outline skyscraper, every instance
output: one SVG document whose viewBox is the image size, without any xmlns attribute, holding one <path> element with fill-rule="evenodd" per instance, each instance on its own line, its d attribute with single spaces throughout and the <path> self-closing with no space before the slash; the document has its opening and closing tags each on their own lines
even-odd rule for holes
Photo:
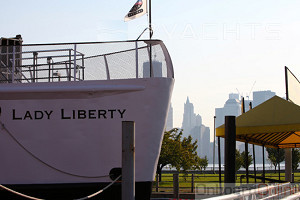
<svg viewBox="0 0 300 200">
<path fill-rule="evenodd" d="M 165 130 L 168 131 L 174 128 L 173 125 L 173 108 L 171 103 L 170 105 L 167 117 L 166 126 Z"/>
<path fill-rule="evenodd" d="M 223 108 L 217 108 L 215 109 L 216 123 L 216 127 L 221 126 L 223 123 L 224 125 L 224 119 L 226 115 L 237 116 L 239 116 L 241 113 L 241 106 L 239 98 L 239 95 L 234 93 L 230 93 L 232 94 L 229 94 L 229 98 L 225 103 Z"/>
<path fill-rule="evenodd" d="M 276 93 L 269 90 L 265 91 L 257 91 L 253 92 L 253 108 L 266 101 L 276 95 Z"/>
<path fill-rule="evenodd" d="M 210 163 L 211 161 L 212 163 L 212 155 L 210 146 L 210 129 L 202 124 L 202 118 L 199 114 L 195 114 L 194 111 L 194 107 L 192 103 L 190 101 L 188 96 L 186 102 L 184 105 L 184 110 L 182 126 L 183 132 L 183 137 L 188 137 L 190 134 L 195 142 L 196 139 L 197 141 L 198 146 L 197 151 L 198 155 L 201 157 L 207 156 Z"/>
<path fill-rule="evenodd" d="M 194 127 L 198 125 L 199 127 L 202 123 L 202 119 L 200 115 L 196 115 L 194 112 L 194 107 L 192 103 L 191 104 L 188 96 L 186 102 L 184 105 L 184 110 L 182 126 L 183 131 L 185 136 L 187 136 L 191 134 L 190 132 L 192 129 Z"/>
</svg>

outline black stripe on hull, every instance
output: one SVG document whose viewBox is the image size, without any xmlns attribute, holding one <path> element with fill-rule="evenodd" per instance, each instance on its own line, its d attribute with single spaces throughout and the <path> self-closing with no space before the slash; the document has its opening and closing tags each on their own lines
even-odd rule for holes
<svg viewBox="0 0 300 200">
<path fill-rule="evenodd" d="M 71 200 L 81 198 L 92 194 L 98 191 L 108 185 L 110 183 L 78 183 L 74 184 L 36 184 L 28 185 L 30 184 L 14 185 L 4 185 L 9 188 L 33 197 L 40 198 L 48 200 Z M 89 199 L 94 200 L 121 200 L 121 183 L 116 183 L 104 191 L 101 194 Z M 152 187 L 152 182 L 136 182 L 136 186 L 135 190 L 136 196 L 135 200 L 150 200 L 151 193 Z M 5 190 L 1 189 L 0 192 L 0 200 L 25 200 L 26 198 L 17 195 Z"/>
</svg>

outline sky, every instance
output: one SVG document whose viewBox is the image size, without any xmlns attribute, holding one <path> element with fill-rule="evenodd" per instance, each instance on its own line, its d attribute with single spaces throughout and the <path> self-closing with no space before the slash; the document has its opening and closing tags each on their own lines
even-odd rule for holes
<svg viewBox="0 0 300 200">
<path fill-rule="evenodd" d="M 215 113 L 215 108 L 223 107 L 229 93 L 239 93 L 243 96 L 252 99 L 252 91 L 272 90 L 279 96 L 285 96 L 284 66 L 288 66 L 295 75 L 300 78 L 300 0 L 208 0 L 196 0 L 184 1 L 180 0 L 164 1 L 152 0 L 152 18 L 154 33 L 153 38 L 164 40 L 173 61 L 175 76 L 175 84 L 172 99 L 174 126 L 181 128 L 184 105 L 188 95 L 194 105 L 195 113 L 202 116 L 203 124 L 210 127 L 212 135 L 213 131 L 213 117 Z M 0 25 L 0 37 L 13 37 L 18 34 L 22 35 L 25 44 L 42 43 L 100 41 L 135 40 L 148 25 L 147 15 L 128 22 L 124 22 L 124 17 L 133 5 L 136 0 L 119 0 L 115 1 L 93 0 L 84 1 L 74 0 L 39 0 L 22 0 L 8 1 L 1 0 Z M 147 32 L 142 38 L 148 39 Z"/>
</svg>

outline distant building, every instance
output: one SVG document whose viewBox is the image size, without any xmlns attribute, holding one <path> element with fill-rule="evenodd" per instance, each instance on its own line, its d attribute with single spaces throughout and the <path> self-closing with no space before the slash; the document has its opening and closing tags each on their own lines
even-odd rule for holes
<svg viewBox="0 0 300 200">
<path fill-rule="evenodd" d="M 207 156 L 207 159 L 208 157 L 210 163 L 212 163 L 213 155 L 212 146 L 210 142 L 210 128 L 205 126 L 202 123 L 201 130 L 201 142 L 199 143 L 200 151 L 198 154 L 202 157 Z"/>
<path fill-rule="evenodd" d="M 221 126 L 223 123 L 224 125 L 224 120 L 226 115 L 237 116 L 239 116 L 241 113 L 241 104 L 239 99 L 239 95 L 234 93 L 230 93 L 232 94 L 229 94 L 229 98 L 225 103 L 223 108 L 217 108 L 215 109 L 216 123 L 216 127 Z"/>
<path fill-rule="evenodd" d="M 196 126 L 200 126 L 202 123 L 202 119 L 200 115 L 196 115 L 194 112 L 194 107 L 192 103 L 191 104 L 188 96 L 186 102 L 184 105 L 184 112 L 183 117 L 182 128 L 184 131 L 184 136 L 187 136 L 191 134 L 190 131 Z"/>
<path fill-rule="evenodd" d="M 210 140 L 210 128 L 205 126 L 202 123 L 200 126 L 196 126 L 192 128 L 191 132 L 190 132 L 193 139 L 198 141 L 197 143 L 198 145 L 197 152 L 200 157 L 203 158 L 204 158 L 206 155 L 210 163 L 212 163 L 212 152 Z"/>
<path fill-rule="evenodd" d="M 170 105 L 167 117 L 166 126 L 165 130 L 168 131 L 174 128 L 173 125 L 173 108 L 171 103 Z"/>
<path fill-rule="evenodd" d="M 276 95 L 276 93 L 269 90 L 265 91 L 257 91 L 253 92 L 253 108 L 266 101 Z"/>
<path fill-rule="evenodd" d="M 201 157 L 207 156 L 209 163 L 212 163 L 212 156 L 210 140 L 210 129 L 202 124 L 202 118 L 199 114 L 195 114 L 194 111 L 194 107 L 192 103 L 190 101 L 188 96 L 186 102 L 184 105 L 184 110 L 182 126 L 183 132 L 183 137 L 188 137 L 190 134 L 195 142 L 196 139 L 197 141 L 198 146 L 197 151 L 198 155 Z"/>
<path fill-rule="evenodd" d="M 229 98 L 225 103 L 223 108 L 216 108 L 215 110 L 216 122 L 216 128 L 224 124 L 225 118 L 225 116 L 231 115 L 232 116 L 237 116 L 241 115 L 241 102 L 239 94 L 237 94 L 231 93 L 233 94 L 229 94 Z M 252 104 L 252 108 L 253 108 L 264 102 L 269 99 L 276 95 L 275 92 L 273 92 L 269 90 L 265 91 L 254 91 L 253 94 L 253 100 L 244 100 L 245 111 L 246 113 L 249 109 L 249 105 L 251 101 Z M 258 163 L 262 163 L 262 148 L 261 148 L 257 146 L 255 147 L 256 161 Z M 244 147 L 245 147 L 244 143 L 237 142 L 236 146 L 240 151 L 244 151 Z M 221 141 L 221 149 L 224 149 L 224 142 L 222 138 Z M 252 155 L 252 145 L 249 145 L 249 151 Z M 223 164 L 224 162 L 224 158 L 222 154 L 221 159 Z"/>
<path fill-rule="evenodd" d="M 162 63 L 155 60 L 152 60 L 152 73 L 153 77 L 162 77 Z M 143 65 L 143 78 L 149 78 L 150 76 L 150 62 L 144 62 Z"/>
</svg>

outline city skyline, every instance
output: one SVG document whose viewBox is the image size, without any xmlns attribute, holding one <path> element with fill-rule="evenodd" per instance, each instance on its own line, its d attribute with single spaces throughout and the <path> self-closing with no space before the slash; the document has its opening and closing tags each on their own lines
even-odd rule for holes
<svg viewBox="0 0 300 200">
<path fill-rule="evenodd" d="M 174 109 L 171 103 L 170 107 L 169 112 L 167 116 L 166 131 L 170 130 L 172 128 L 180 128 L 184 130 L 183 132 L 185 137 L 192 134 L 192 128 L 198 124 L 206 125 L 202 121 L 202 113 L 195 113 L 195 107 L 193 102 L 192 104 L 188 95 L 186 101 L 183 106 L 184 110 L 182 119 L 181 126 L 176 126 L 173 121 L 174 117 Z M 224 123 L 224 117 L 227 115 L 232 115 L 237 116 L 241 115 L 241 99 L 244 97 L 237 93 L 229 93 L 228 98 L 223 105 L 223 107 L 215 108 L 215 112 L 214 116 L 216 117 L 215 126 L 216 128 Z M 274 96 L 277 93 L 270 90 L 263 91 L 254 91 L 248 95 L 246 100 L 244 96 L 245 112 L 249 111 L 249 104 L 251 101 L 253 108 Z M 213 131 L 210 134 L 210 141 L 213 142 L 213 135 L 214 125 L 212 127 L 205 125 Z M 252 99 L 248 98 L 252 95 Z"/>
<path fill-rule="evenodd" d="M 182 123 L 182 127 L 177 127 L 171 126 L 173 117 L 173 109 L 171 105 L 167 118 L 166 131 L 167 131 L 173 128 L 179 128 L 183 129 L 183 137 L 192 136 L 193 140 L 197 140 L 197 146 L 198 144 L 197 152 L 200 157 L 207 156 L 209 163 L 213 163 L 213 138 L 214 128 L 207 127 L 202 123 L 202 119 L 201 114 L 195 113 L 194 109 L 194 105 L 187 95 L 186 101 L 184 104 L 184 110 Z M 227 100 L 225 101 L 224 106 L 219 108 L 215 108 L 215 121 L 216 127 L 221 126 L 224 122 L 224 118 L 228 115 L 232 115 L 237 117 L 242 114 L 242 103 L 240 94 L 236 93 L 230 93 Z M 253 91 L 252 94 L 247 94 L 253 96 L 253 99 L 248 98 L 244 100 L 245 112 L 249 111 L 250 107 L 249 105 L 251 101 L 252 109 L 276 95 L 276 93 L 270 90 L 265 91 Z M 257 163 L 262 163 L 262 150 L 259 146 L 255 146 L 255 152 L 257 152 Z M 245 148 L 244 143 L 237 141 L 236 148 L 242 152 Z M 221 149 L 224 149 L 224 140 L 225 139 L 221 138 Z M 252 152 L 253 145 L 250 145 L 249 150 Z M 222 154 L 222 159 L 224 162 L 224 155 Z M 209 131 L 212 130 L 212 132 Z"/>
</svg>

